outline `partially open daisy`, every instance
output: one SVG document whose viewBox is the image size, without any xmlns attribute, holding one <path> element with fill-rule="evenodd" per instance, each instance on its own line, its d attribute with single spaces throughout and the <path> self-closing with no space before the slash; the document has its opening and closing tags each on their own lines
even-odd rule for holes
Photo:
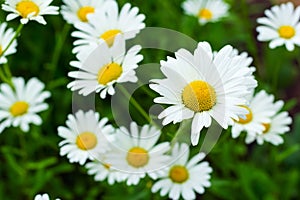
<svg viewBox="0 0 300 200">
<path fill-rule="evenodd" d="M 210 167 L 208 162 L 201 162 L 205 156 L 204 152 L 196 155 L 189 160 L 189 149 L 188 145 L 184 143 L 180 144 L 176 143 L 172 149 L 171 160 L 171 164 L 164 169 L 164 172 L 158 181 L 154 183 L 151 190 L 155 193 L 160 190 L 160 195 L 163 196 L 167 195 L 171 199 L 179 199 L 181 195 L 183 199 L 196 199 L 196 195 L 195 192 L 200 194 L 204 193 L 206 187 L 210 187 L 211 184 L 209 180 L 210 178 L 210 173 L 212 172 L 212 168 Z"/>
<path fill-rule="evenodd" d="M 268 8 L 265 12 L 266 17 L 258 18 L 257 21 L 260 25 L 256 29 L 259 33 L 257 37 L 259 41 L 270 41 L 269 46 L 272 50 L 273 49 L 279 46 L 285 45 L 288 51 L 293 51 L 295 45 L 300 46 L 300 21 L 299 23 L 300 15 L 300 9 L 299 5 L 295 10 L 293 5 L 290 1 L 289 3 L 274 6 L 269 10 Z"/>
<path fill-rule="evenodd" d="M 176 58 L 168 57 L 167 61 L 161 61 L 161 71 L 166 77 L 165 79 L 155 80 L 151 80 L 150 87 L 161 95 L 153 100 L 157 103 L 167 104 L 172 105 L 167 108 L 158 116 L 160 119 L 164 118 L 163 125 L 169 124 L 170 122 L 177 123 L 183 120 L 192 118 L 192 123 L 191 140 L 193 145 L 198 144 L 200 132 L 204 127 L 210 127 L 213 118 L 225 129 L 230 125 L 234 123 L 233 119 L 238 120 L 239 115 L 247 114 L 247 110 L 239 105 L 244 105 L 246 102 L 245 96 L 250 93 L 250 90 L 256 87 L 257 83 L 251 74 L 251 69 L 243 66 L 240 61 L 245 59 L 241 56 L 233 56 L 233 48 L 228 45 L 224 47 L 217 53 L 213 55 L 210 45 L 206 42 L 200 42 L 193 55 L 185 49 L 181 49 L 174 54 Z"/>
<path fill-rule="evenodd" d="M 46 21 L 44 20 L 43 15 L 55 15 L 59 14 L 58 11 L 59 8 L 55 6 L 50 6 L 50 3 L 54 0 L 6 0 L 4 4 L 2 4 L 2 9 L 8 12 L 13 12 L 9 14 L 5 20 L 9 21 L 16 18 L 20 16 L 21 18 L 20 23 L 25 24 L 29 22 L 29 20 L 34 20 L 42 24 L 46 24 Z"/>
<path fill-rule="evenodd" d="M 117 130 L 116 137 L 116 141 L 112 150 L 107 155 L 107 162 L 111 163 L 112 167 L 126 175 L 126 179 L 127 185 L 135 185 L 139 183 L 140 179 L 145 177 L 147 173 L 151 178 L 156 179 L 160 171 L 168 162 L 169 156 L 164 154 L 170 149 L 170 144 L 166 142 L 155 145 L 159 138 L 161 133 L 155 126 L 144 125 L 139 132 L 136 122 L 132 122 L 130 125 L 130 132 L 124 126 Z"/>
<path fill-rule="evenodd" d="M 249 104 L 245 105 L 240 105 L 243 107 L 247 109 L 249 113 L 245 115 L 240 117 L 232 127 L 232 136 L 233 138 L 237 138 L 240 134 L 242 131 L 246 131 L 248 136 L 255 136 L 258 134 L 262 134 L 265 128 L 263 124 L 267 124 L 271 122 L 270 117 L 274 115 L 276 113 L 276 109 L 275 109 L 273 104 L 274 100 L 274 96 L 273 95 L 269 95 L 263 90 L 259 92 L 254 96 L 249 97 Z"/>
<path fill-rule="evenodd" d="M 49 195 L 47 193 L 43 194 L 42 195 L 40 194 L 36 195 L 34 198 L 34 200 L 50 200 Z M 55 200 L 61 200 L 57 198 L 56 198 Z"/>
<path fill-rule="evenodd" d="M 6 31 L 7 25 L 7 23 L 3 22 L 5 23 L 1 23 L 0 28 L 0 64 L 6 63 L 7 61 L 7 60 L 6 56 L 10 55 L 16 52 L 17 41 L 15 39 L 13 42 L 5 52 L 4 51 L 7 47 L 10 41 L 11 41 L 15 34 L 14 30 L 12 28 L 8 28 Z"/>
<path fill-rule="evenodd" d="M 282 135 L 290 130 L 289 126 L 292 122 L 292 118 L 288 116 L 288 112 L 282 111 L 284 112 L 279 112 L 282 108 L 284 104 L 283 101 L 278 101 L 274 103 L 272 101 L 272 105 L 275 112 L 270 118 L 270 122 L 262 124 L 264 128 L 262 132 L 262 133 L 254 135 L 252 134 L 247 134 L 246 141 L 246 143 L 250 143 L 256 140 L 258 144 L 262 145 L 265 142 L 263 141 L 268 142 L 273 144 L 274 145 L 278 145 L 283 143 L 284 141 L 282 137 Z"/>
<path fill-rule="evenodd" d="M 92 14 L 99 8 L 102 7 L 106 0 L 63 0 L 64 5 L 62 5 L 61 9 L 61 13 L 63 17 L 68 23 L 73 24 L 77 23 L 78 22 L 88 22 L 87 15 Z"/>
<path fill-rule="evenodd" d="M 80 109 L 75 115 L 69 114 L 66 123 L 67 127 L 62 126 L 58 127 L 58 135 L 65 139 L 59 143 L 60 149 L 60 155 L 62 156 L 66 155 L 71 163 L 78 162 L 82 165 L 86 162 L 87 159 L 94 160 L 96 156 L 100 153 L 105 153 L 109 148 L 109 143 L 112 142 L 113 136 L 112 134 L 114 130 L 111 125 L 106 125 L 108 118 L 102 118 L 99 122 L 100 115 L 91 110 L 85 113 Z"/>
<path fill-rule="evenodd" d="M 221 18 L 226 16 L 228 13 L 229 5 L 222 0 L 186 0 L 182 5 L 183 8 L 186 14 L 191 15 L 197 17 L 200 24 L 204 24 L 208 22 L 213 22 L 217 21 Z"/>
<path fill-rule="evenodd" d="M 108 1 L 105 5 L 100 8 L 92 15 L 87 16 L 89 23 L 78 23 L 74 26 L 79 30 L 72 33 L 73 37 L 80 38 L 74 42 L 75 48 L 73 49 L 73 53 L 78 53 L 81 49 L 82 46 L 87 45 L 93 43 L 99 44 L 103 42 L 107 42 L 108 46 L 112 46 L 116 35 L 121 34 L 124 36 L 125 40 L 133 38 L 145 27 L 144 21 L 145 17 L 143 14 L 138 14 L 139 9 L 136 7 L 131 8 L 131 4 L 127 3 L 123 6 L 119 14 L 118 4 L 114 1 Z"/>
<path fill-rule="evenodd" d="M 68 76 L 78 79 L 70 83 L 66 86 L 73 91 L 79 90 L 79 94 L 81 94 L 85 96 L 90 94 L 93 92 L 100 92 L 100 97 L 104 99 L 107 94 L 111 95 L 115 94 L 114 83 L 135 82 L 138 80 L 135 74 L 135 70 L 138 66 L 138 63 L 143 59 L 142 55 L 138 54 L 141 49 L 139 45 L 134 46 L 126 52 L 125 45 L 125 41 L 122 35 L 118 35 L 112 47 L 110 48 L 104 43 L 98 46 L 91 54 L 83 63 L 76 61 L 71 63 L 72 66 L 78 68 L 83 71 L 74 71 L 69 73 Z"/>
<path fill-rule="evenodd" d="M 29 124 L 41 125 L 42 121 L 41 117 L 37 113 L 45 110 L 48 108 L 48 104 L 43 101 L 51 96 L 49 91 L 43 91 L 45 86 L 42 82 L 35 78 L 31 78 L 26 85 L 23 78 L 19 77 L 20 78 L 11 78 L 15 89 L 11 88 L 8 84 L 4 83 L 0 85 L 0 134 L 4 128 L 11 126 L 16 127 L 20 127 L 22 131 L 26 132 L 29 131 Z"/>
</svg>

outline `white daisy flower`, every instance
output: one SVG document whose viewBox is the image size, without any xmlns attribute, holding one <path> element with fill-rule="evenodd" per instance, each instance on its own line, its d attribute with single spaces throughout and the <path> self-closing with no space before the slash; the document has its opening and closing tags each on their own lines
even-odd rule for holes
<svg viewBox="0 0 300 200">
<path fill-rule="evenodd" d="M 49 195 L 47 193 L 43 194 L 42 195 L 40 194 L 36 195 L 34 198 L 34 200 L 50 200 Z M 57 200 L 61 200 L 58 198 L 54 199 Z"/>
<path fill-rule="evenodd" d="M 70 24 L 74 24 L 78 22 L 88 22 L 87 15 L 89 14 L 93 14 L 98 8 L 102 7 L 107 0 L 63 0 L 64 5 L 62 5 L 61 9 L 61 13 L 64 19 Z"/>
<path fill-rule="evenodd" d="M 66 123 L 67 127 L 62 126 L 58 127 L 58 135 L 65 139 L 59 143 L 61 156 L 67 155 L 70 163 L 79 162 L 80 165 L 83 165 L 87 159 L 94 160 L 96 156 L 100 153 L 105 153 L 109 148 L 109 143 L 113 141 L 113 134 L 114 128 L 110 125 L 106 125 L 108 118 L 102 118 L 99 122 L 100 115 L 91 110 L 85 113 L 80 109 L 75 115 L 69 114 Z"/>
<path fill-rule="evenodd" d="M 257 37 L 259 41 L 270 41 L 269 46 L 272 50 L 273 49 L 279 46 L 285 45 L 288 51 L 293 51 L 295 45 L 300 46 L 300 5 L 295 10 L 293 5 L 290 1 L 289 3 L 273 6 L 269 11 L 269 9 L 265 11 L 266 17 L 258 18 L 257 21 L 261 26 L 258 26 L 256 29 L 258 33 L 259 33 Z"/>
<path fill-rule="evenodd" d="M 66 86 L 73 91 L 79 90 L 79 94 L 81 94 L 85 96 L 90 94 L 93 92 L 100 92 L 100 96 L 103 100 L 107 94 L 112 95 L 115 93 L 114 84 L 116 83 L 133 82 L 137 82 L 137 78 L 134 70 L 138 67 L 138 63 L 143 59 L 142 55 L 138 54 L 142 47 L 138 45 L 131 47 L 126 53 L 125 45 L 125 41 L 122 35 L 118 35 L 112 47 L 110 48 L 104 43 L 96 48 L 88 58 L 83 62 L 71 62 L 71 66 L 78 68 L 83 71 L 74 71 L 69 73 L 68 76 L 77 79 L 70 83 Z"/>
<path fill-rule="evenodd" d="M 144 125 L 139 132 L 136 122 L 132 122 L 130 125 L 130 133 L 124 126 L 117 130 L 116 139 L 117 139 L 112 150 L 107 155 L 107 162 L 110 163 L 113 168 L 125 174 L 126 178 L 127 185 L 135 185 L 139 183 L 140 179 L 145 177 L 147 173 L 152 179 L 156 179 L 162 167 L 165 167 L 169 160 L 169 156 L 164 154 L 171 148 L 169 142 L 166 142 L 155 145 L 159 138 L 161 133 L 155 126 Z"/>
<path fill-rule="evenodd" d="M 232 127 L 232 136 L 233 138 L 237 138 L 240 134 L 242 131 L 246 131 L 248 135 L 252 136 L 256 136 L 258 134 L 262 134 L 265 128 L 264 128 L 263 124 L 266 124 L 271 122 L 270 117 L 274 115 L 277 112 L 273 104 L 274 100 L 274 96 L 273 95 L 269 95 L 263 90 L 262 90 L 253 97 L 251 96 L 249 99 L 249 104 L 242 106 L 248 110 L 248 114 L 245 115 L 240 117 Z"/>
<path fill-rule="evenodd" d="M 222 0 L 185 0 L 187 1 L 183 2 L 182 7 L 187 15 L 189 15 L 197 17 L 200 24 L 205 24 L 208 22 L 214 22 L 220 20 L 220 18 L 227 16 L 229 8 L 229 5 Z"/>
<path fill-rule="evenodd" d="M 14 89 L 6 83 L 1 84 L 0 87 L 0 134 L 4 128 L 12 126 L 15 127 L 20 127 L 22 131 L 26 132 L 29 131 L 29 124 L 41 125 L 42 121 L 41 117 L 36 114 L 47 109 L 49 104 L 43 102 L 50 97 L 50 92 L 44 90 L 45 85 L 36 78 L 32 78 L 25 84 L 24 78 L 18 77 L 20 78 L 12 78 L 12 82 L 14 86 Z"/>
<path fill-rule="evenodd" d="M 105 5 L 100 8 L 92 15 L 87 16 L 89 23 L 78 23 L 74 26 L 79 30 L 72 33 L 72 37 L 80 38 L 74 42 L 75 48 L 73 49 L 73 53 L 77 53 L 81 51 L 82 46 L 90 44 L 99 44 L 105 42 L 111 47 L 117 34 L 122 34 L 126 40 L 133 38 L 145 27 L 144 21 L 145 17 L 143 14 L 138 14 L 139 9 L 136 7 L 131 8 L 131 4 L 127 3 L 123 6 L 119 14 L 118 4 L 114 1 L 108 1 Z"/>
<path fill-rule="evenodd" d="M 257 83 L 252 75 L 251 69 L 241 64 L 241 60 L 245 60 L 243 56 L 233 56 L 233 48 L 228 45 L 222 48 L 217 54 L 213 55 L 210 45 L 206 42 L 200 42 L 193 55 L 185 49 L 181 49 L 174 54 L 176 58 L 168 57 L 166 61 L 161 61 L 161 71 L 166 77 L 165 79 L 155 80 L 151 80 L 150 88 L 159 93 L 161 97 L 154 98 L 154 102 L 158 103 L 171 105 L 162 112 L 158 117 L 160 119 L 164 118 L 163 125 L 169 124 L 170 122 L 177 123 L 183 120 L 192 118 L 191 140 L 193 145 L 198 144 L 200 132 L 204 127 L 208 128 L 211 124 L 213 117 L 223 128 L 227 129 L 229 125 L 233 124 L 234 120 L 238 120 L 238 116 L 247 114 L 248 110 L 238 105 L 245 105 L 246 101 L 245 97 L 251 90 L 257 86 Z"/>
<path fill-rule="evenodd" d="M 44 20 L 43 15 L 55 15 L 59 14 L 58 11 L 59 8 L 55 6 L 50 6 L 50 3 L 54 0 L 6 0 L 4 4 L 2 4 L 2 9 L 8 12 L 13 12 L 9 14 L 5 20 L 9 21 L 16 18 L 20 16 L 21 18 L 20 22 L 23 24 L 27 24 L 30 20 L 34 20 L 40 23 L 45 25 L 46 21 Z"/>
<path fill-rule="evenodd" d="M 205 190 L 204 187 L 210 187 L 211 184 L 209 180 L 210 178 L 210 173 L 212 172 L 212 168 L 210 167 L 208 162 L 199 162 L 205 157 L 205 153 L 199 153 L 189 160 L 189 148 L 187 144 L 183 143 L 180 145 L 177 143 L 173 146 L 171 158 L 172 164 L 165 169 L 165 173 L 160 178 L 152 187 L 151 191 L 155 193 L 160 190 L 160 195 L 163 196 L 167 195 L 171 199 L 179 199 L 181 195 L 185 199 L 191 200 L 192 199 L 196 199 L 196 193 L 203 194 Z"/>
<path fill-rule="evenodd" d="M 16 50 L 17 42 L 15 39 L 13 42 L 7 50 L 6 50 L 3 55 L 3 52 L 7 47 L 9 43 L 13 38 L 15 34 L 14 30 L 12 28 L 8 28 L 6 31 L 7 25 L 7 23 L 3 22 L 5 23 L 1 23 L 0 28 L 0 64 L 7 63 L 7 59 L 6 56 L 13 54 L 18 50 Z"/>
<path fill-rule="evenodd" d="M 279 112 L 282 108 L 284 104 L 283 101 L 278 101 L 274 103 L 272 101 L 273 108 L 276 114 L 272 115 L 270 119 L 270 122 L 262 124 L 264 128 L 262 133 L 254 135 L 250 134 L 247 134 L 246 141 L 246 143 L 251 143 L 256 140 L 259 145 L 263 145 L 264 141 L 274 144 L 272 145 L 278 145 L 283 143 L 284 141 L 282 137 L 280 136 L 282 135 L 290 130 L 289 126 L 292 122 L 292 118 L 288 116 L 288 112 Z M 264 109 L 266 108 L 261 108 Z"/>
</svg>

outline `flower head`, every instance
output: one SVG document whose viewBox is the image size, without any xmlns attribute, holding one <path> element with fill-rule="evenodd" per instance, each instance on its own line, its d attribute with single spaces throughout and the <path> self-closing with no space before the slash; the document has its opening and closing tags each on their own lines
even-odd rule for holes
<svg viewBox="0 0 300 200">
<path fill-rule="evenodd" d="M 15 34 L 15 33 L 12 28 L 8 28 L 6 31 L 7 25 L 7 23 L 3 22 L 5 23 L 1 23 L 0 28 L 0 64 L 6 63 L 7 61 L 7 60 L 6 56 L 10 55 L 16 52 L 17 41 L 15 39 L 13 42 L 5 52 L 4 51 L 7 47 L 9 43 L 13 38 Z"/>
<path fill-rule="evenodd" d="M 34 199 L 35 200 L 50 200 L 49 195 L 47 193 L 43 194 L 42 195 L 40 194 L 36 195 Z M 56 200 L 61 200 L 57 198 L 56 198 Z"/>
</svg>

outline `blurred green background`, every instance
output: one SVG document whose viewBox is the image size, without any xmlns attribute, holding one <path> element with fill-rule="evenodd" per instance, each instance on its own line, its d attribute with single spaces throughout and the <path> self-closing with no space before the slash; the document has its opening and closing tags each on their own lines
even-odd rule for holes
<svg viewBox="0 0 300 200">
<path fill-rule="evenodd" d="M 276 99 L 284 99 L 286 103 L 285 108 L 293 117 L 292 131 L 284 135 L 285 143 L 277 147 L 266 143 L 261 146 L 256 144 L 246 145 L 243 137 L 232 139 L 229 131 L 224 131 L 219 141 L 207 158 L 214 170 L 211 179 L 212 185 L 199 199 L 209 199 L 281 200 L 300 199 L 300 109 L 299 105 L 300 97 L 300 48 L 296 47 L 295 51 L 289 52 L 283 47 L 270 50 L 267 43 L 259 43 L 256 39 L 256 18 L 263 16 L 263 11 L 271 6 L 273 2 L 267 1 L 227 0 L 231 6 L 230 15 L 225 19 L 216 23 L 209 23 L 203 26 L 199 25 L 196 18 L 184 14 L 181 8 L 182 0 L 165 0 L 161 1 L 147 0 L 137 0 L 129 2 L 147 16 L 145 22 L 147 26 L 161 27 L 175 30 L 187 35 L 197 41 L 209 41 L 214 49 L 217 50 L 229 43 L 240 51 L 247 51 L 254 59 L 253 65 L 257 67 L 255 74 L 259 84 L 258 89 L 264 89 L 275 95 Z M 23 133 L 17 128 L 7 128 L 0 136 L 0 200 L 31 199 L 38 193 L 48 193 L 53 200 L 55 196 L 65 200 L 83 199 L 87 200 L 104 199 L 126 199 L 130 200 L 145 199 L 167 199 L 151 193 L 150 188 L 152 184 L 151 179 L 145 179 L 137 186 L 128 187 L 125 183 L 116 184 L 110 187 L 106 182 L 95 182 L 92 176 L 87 175 L 86 169 L 78 164 L 69 164 L 67 157 L 60 157 L 58 144 L 61 139 L 57 136 L 57 127 L 65 124 L 68 114 L 72 112 L 72 92 L 65 87 L 73 79 L 67 78 L 67 73 L 72 69 L 68 63 L 76 58 L 71 52 L 74 39 L 70 35 L 74 28 L 64 22 L 61 16 L 45 16 L 48 24 L 44 26 L 35 22 L 31 22 L 24 27 L 18 41 L 18 52 L 14 55 L 8 57 L 11 70 L 14 76 L 22 76 L 27 80 L 31 77 L 37 77 L 46 84 L 46 89 L 52 92 L 52 97 L 47 101 L 51 107 L 41 114 L 43 119 L 43 125 L 39 127 L 33 125 L 28 133 Z M 170 53 L 161 51 L 143 50 L 144 59 L 143 64 L 158 62 Z M 114 122 L 110 109 L 110 99 L 102 100 L 96 95 L 97 107 L 102 116 L 107 116 Z M 154 92 L 151 98 L 144 98 L 144 90 L 140 90 L 135 93 L 136 99 L 143 98 L 145 109 L 153 104 Z M 170 140 L 175 132 L 177 126 L 169 125 L 164 130 L 169 133 L 162 136 L 161 140 Z M 18 25 L 18 19 L 8 22 L 9 26 L 15 29 Z M 0 11 L 0 18 L 1 22 L 5 21 L 7 13 Z M 58 6 L 62 5 L 62 1 L 54 0 L 53 4 Z M 142 118 L 135 118 L 140 124 L 144 123 Z M 119 0 L 119 6 L 129 1 Z M 135 110 L 131 108 L 132 115 L 138 115 Z M 197 148 L 193 148 L 193 153 L 197 153 Z"/>
</svg>

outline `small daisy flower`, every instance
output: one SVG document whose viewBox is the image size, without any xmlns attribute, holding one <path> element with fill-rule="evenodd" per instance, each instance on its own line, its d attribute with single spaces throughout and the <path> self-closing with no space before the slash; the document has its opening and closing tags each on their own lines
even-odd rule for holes
<svg viewBox="0 0 300 200">
<path fill-rule="evenodd" d="M 109 148 L 109 143 L 113 141 L 113 136 L 112 134 L 114 130 L 111 125 L 106 125 L 109 119 L 104 118 L 99 121 L 100 115 L 91 110 L 85 113 L 80 109 L 75 115 L 69 114 L 66 123 L 67 127 L 62 126 L 58 127 L 58 135 L 65 139 L 59 143 L 61 156 L 67 155 L 70 163 L 79 162 L 80 165 L 83 165 L 87 159 L 93 160 L 100 153 L 105 153 Z"/>
<path fill-rule="evenodd" d="M 222 0 L 185 0 L 187 1 L 183 2 L 182 6 L 186 14 L 189 15 L 197 17 L 200 24 L 205 24 L 208 22 L 213 22 L 217 21 L 221 18 L 226 16 L 228 14 L 229 6 L 229 5 Z"/>
<path fill-rule="evenodd" d="M 249 104 L 241 106 L 248 110 L 248 114 L 245 115 L 240 117 L 232 127 L 232 136 L 233 138 L 237 138 L 240 134 L 242 131 L 246 131 L 248 135 L 252 136 L 256 136 L 258 134 L 262 134 L 265 128 L 263 124 L 266 124 L 271 122 L 270 117 L 274 115 L 276 111 L 273 104 L 274 100 L 274 96 L 273 95 L 269 95 L 263 90 L 262 90 L 253 97 L 249 97 Z"/>
<path fill-rule="evenodd" d="M 118 5 L 115 1 L 108 1 L 105 5 L 100 8 L 92 15 L 87 16 L 89 23 L 79 23 L 75 24 L 75 28 L 79 30 L 72 33 L 72 37 L 80 38 L 74 42 L 75 48 L 73 49 L 73 53 L 77 53 L 81 51 L 82 46 L 87 45 L 92 43 L 99 44 L 105 42 L 111 47 L 117 34 L 122 34 L 126 40 L 133 38 L 145 27 L 144 21 L 145 17 L 143 14 L 138 14 L 139 9 L 136 7 L 131 8 L 131 4 L 127 3 L 123 6 L 119 14 L 119 10 Z"/>
<path fill-rule="evenodd" d="M 107 162 L 111 163 L 112 167 L 126 175 L 126 179 L 127 185 L 135 185 L 139 183 L 140 179 L 145 177 L 147 173 L 152 179 L 156 179 L 160 172 L 159 170 L 167 164 L 169 156 L 164 154 L 170 149 L 170 144 L 166 142 L 155 145 L 159 138 L 161 133 L 155 126 L 144 125 L 139 132 L 136 122 L 132 122 L 130 125 L 130 132 L 124 127 L 118 128 L 116 135 L 116 139 L 117 139 L 113 148 L 107 155 Z"/>
<path fill-rule="evenodd" d="M 177 143 L 173 146 L 171 158 L 172 164 L 165 169 L 165 173 L 162 175 L 158 181 L 153 184 L 151 191 L 154 193 L 160 190 L 160 195 L 163 196 L 167 195 L 171 199 L 179 199 L 181 195 L 185 199 L 196 199 L 196 193 L 203 194 L 205 190 L 204 187 L 210 187 L 211 184 L 209 180 L 210 178 L 210 173 L 212 172 L 212 168 L 210 167 L 208 162 L 201 162 L 206 155 L 203 153 L 199 153 L 189 160 L 189 148 L 187 144 L 183 143 L 180 145 Z"/>
<path fill-rule="evenodd" d="M 222 48 L 217 54 L 213 55 L 210 45 L 206 42 L 200 42 L 193 55 L 185 49 L 181 49 L 175 53 L 175 58 L 168 57 L 166 61 L 161 61 L 161 71 L 166 77 L 165 79 L 155 80 L 151 80 L 150 88 L 162 95 L 154 99 L 155 103 L 167 104 L 171 105 L 162 112 L 158 117 L 160 119 L 164 118 L 163 125 L 169 124 L 170 122 L 177 123 L 187 119 L 192 119 L 191 141 L 194 146 L 199 142 L 200 132 L 204 127 L 208 128 L 211 124 L 213 117 L 223 128 L 227 129 L 229 125 L 233 124 L 234 120 L 238 120 L 238 116 L 247 114 L 247 110 L 239 105 L 244 105 L 246 102 L 245 96 L 250 93 L 251 90 L 257 86 L 256 82 L 249 67 L 242 67 L 246 65 L 240 62 L 245 58 L 242 56 L 234 56 L 232 47 L 228 45 Z"/>
<path fill-rule="evenodd" d="M 45 194 L 40 195 L 42 194 L 40 194 L 36 195 L 34 199 L 35 200 L 50 200 L 49 195 L 45 193 Z M 57 200 L 61 200 L 58 198 L 54 199 Z"/>
<path fill-rule="evenodd" d="M 70 24 L 74 24 L 78 22 L 88 22 L 87 15 L 92 14 L 99 8 L 102 7 L 106 0 L 63 0 L 64 5 L 61 8 L 61 13 L 64 19 Z"/>
<path fill-rule="evenodd" d="M 4 50 L 6 49 L 9 43 L 13 38 L 15 34 L 14 30 L 12 28 L 8 28 L 6 31 L 7 25 L 7 23 L 3 22 L 5 23 L 1 23 L 0 28 L 0 64 L 7 63 L 7 59 L 6 56 L 13 54 L 18 50 L 16 50 L 17 42 L 15 39 L 8 49 L 4 53 L 4 55 L 2 55 Z"/>
<path fill-rule="evenodd" d="M 257 21 L 261 26 L 258 26 L 256 29 L 258 33 L 258 37 L 257 37 L 259 41 L 270 41 L 269 46 L 272 50 L 273 49 L 279 46 L 285 45 L 288 51 L 293 51 L 295 45 L 300 46 L 300 7 L 294 8 L 293 4 L 290 1 L 289 3 L 273 6 L 269 11 L 269 9 L 265 11 L 266 17 L 258 18 Z"/>
<path fill-rule="evenodd" d="M 20 16 L 21 18 L 20 22 L 23 24 L 27 24 L 30 20 L 34 20 L 40 23 L 45 25 L 46 21 L 44 20 L 43 15 L 55 15 L 59 14 L 58 11 L 59 8 L 55 6 L 50 6 L 50 3 L 54 0 L 6 0 L 4 4 L 2 4 L 2 9 L 8 12 L 13 12 L 9 14 L 5 20 L 9 21 L 16 18 Z"/>
<path fill-rule="evenodd" d="M 125 41 L 122 35 L 118 35 L 112 47 L 110 48 L 104 43 L 96 48 L 88 58 L 83 63 L 78 61 L 70 62 L 71 66 L 78 68 L 83 71 L 74 71 L 69 73 L 68 76 L 77 79 L 70 83 L 66 86 L 73 91 L 79 90 L 79 94 L 81 94 L 85 96 L 90 94 L 93 92 L 100 92 L 100 96 L 102 99 L 106 98 L 107 93 L 112 96 L 115 92 L 114 85 L 116 83 L 133 82 L 137 82 L 137 78 L 134 70 L 138 67 L 138 63 L 143 59 L 142 55 L 138 54 L 142 47 L 138 45 L 131 47 L 126 53 L 125 45 Z"/>
<path fill-rule="evenodd" d="M 4 128 L 12 126 L 15 127 L 20 127 L 22 131 L 27 132 L 29 131 L 29 124 L 41 125 L 42 121 L 41 117 L 36 114 L 47 109 L 49 104 L 44 103 L 45 99 L 50 98 L 50 92 L 44 91 L 45 85 L 36 78 L 31 78 L 26 85 L 23 78 L 19 77 L 20 78 L 12 78 L 12 82 L 14 86 L 15 90 L 5 83 L 1 84 L 0 87 L 0 134 Z"/>
<path fill-rule="evenodd" d="M 270 119 L 271 119 L 269 123 L 262 123 L 262 124 L 264 128 L 263 132 L 260 134 L 252 135 L 254 134 L 247 134 L 246 141 L 246 143 L 251 143 L 256 140 L 259 145 L 263 145 L 264 141 L 274 144 L 272 145 L 278 145 L 283 143 L 284 141 L 282 137 L 280 136 L 282 135 L 290 130 L 289 126 L 292 122 L 292 118 L 288 116 L 288 112 L 279 112 L 282 108 L 284 104 L 283 101 L 278 101 L 274 103 L 272 103 L 276 114 L 272 115 Z"/>
</svg>

